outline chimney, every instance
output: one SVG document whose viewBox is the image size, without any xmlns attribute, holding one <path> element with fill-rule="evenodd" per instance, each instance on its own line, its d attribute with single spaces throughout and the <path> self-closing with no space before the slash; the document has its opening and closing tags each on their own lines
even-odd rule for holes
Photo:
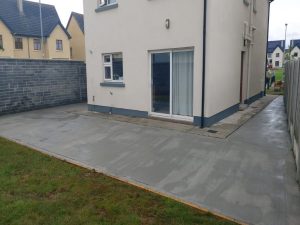
<svg viewBox="0 0 300 225">
<path fill-rule="evenodd" d="M 23 15 L 24 13 L 23 4 L 23 0 L 17 0 L 17 5 L 19 12 L 19 13 Z"/>
</svg>

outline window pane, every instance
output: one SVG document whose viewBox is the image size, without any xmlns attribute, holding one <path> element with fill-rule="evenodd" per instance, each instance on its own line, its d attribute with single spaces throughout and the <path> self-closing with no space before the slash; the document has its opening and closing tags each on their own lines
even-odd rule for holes
<svg viewBox="0 0 300 225">
<path fill-rule="evenodd" d="M 63 50 L 63 45 L 62 40 L 56 40 L 56 50 Z"/>
<path fill-rule="evenodd" d="M 172 80 L 173 80 L 172 89 L 173 113 L 174 115 L 189 116 L 193 116 L 193 79 L 194 57 L 193 59 L 194 54 L 192 51 L 183 52 L 173 52 L 173 62 L 172 69 L 173 67 Z"/>
<path fill-rule="evenodd" d="M 111 62 L 111 58 L 110 55 L 106 55 L 105 57 L 104 55 L 104 63 L 110 63 Z"/>
<path fill-rule="evenodd" d="M 3 49 L 3 42 L 2 35 L 0 35 L 0 50 Z"/>
<path fill-rule="evenodd" d="M 112 57 L 113 63 L 112 61 L 113 65 L 113 80 L 122 81 L 123 81 L 123 63 L 122 54 L 113 54 Z"/>
<path fill-rule="evenodd" d="M 23 49 L 23 45 L 22 38 L 15 38 L 15 49 Z"/>
<path fill-rule="evenodd" d="M 40 39 L 34 39 L 34 50 L 41 50 L 41 44 Z"/>
<path fill-rule="evenodd" d="M 116 3 L 116 0 L 107 0 L 107 4 L 112 4 Z"/>
<path fill-rule="evenodd" d="M 111 67 L 105 67 L 105 79 L 109 80 L 110 78 L 111 80 Z"/>
</svg>

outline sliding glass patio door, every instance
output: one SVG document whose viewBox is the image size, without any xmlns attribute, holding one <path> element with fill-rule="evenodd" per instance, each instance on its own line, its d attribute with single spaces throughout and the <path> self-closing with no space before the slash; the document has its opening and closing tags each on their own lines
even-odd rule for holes
<svg viewBox="0 0 300 225">
<path fill-rule="evenodd" d="M 152 114 L 159 116 L 170 117 L 176 119 L 190 118 L 193 114 L 193 60 L 193 51 L 170 51 L 168 52 L 164 52 L 152 53 L 151 57 L 152 61 L 151 63 L 152 71 Z"/>
</svg>

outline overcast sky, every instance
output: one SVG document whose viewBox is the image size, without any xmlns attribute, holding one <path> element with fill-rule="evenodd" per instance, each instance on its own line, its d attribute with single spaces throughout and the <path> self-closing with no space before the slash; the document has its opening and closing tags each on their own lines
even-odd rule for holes
<svg viewBox="0 0 300 225">
<path fill-rule="evenodd" d="M 288 23 L 288 29 L 287 33 L 288 45 L 290 39 L 300 39 L 300 0 L 275 0 L 271 5 L 270 26 L 270 30 L 269 39 L 272 40 L 284 40 L 285 36 L 285 23 Z"/>
<path fill-rule="evenodd" d="M 269 40 L 283 40 L 285 33 L 285 23 L 289 23 L 287 35 L 288 39 L 300 39 L 300 0 L 276 0 L 271 4 L 270 27 L 270 31 Z M 42 0 L 42 3 L 46 3 L 50 4 L 55 5 L 60 17 L 63 24 L 66 25 L 71 12 L 72 11 L 83 13 L 83 0 Z M 39 0 L 31 0 L 37 2 Z"/>
</svg>

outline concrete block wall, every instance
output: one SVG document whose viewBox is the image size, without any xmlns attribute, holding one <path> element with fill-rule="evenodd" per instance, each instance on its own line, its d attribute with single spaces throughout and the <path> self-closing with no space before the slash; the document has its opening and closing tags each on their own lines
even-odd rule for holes
<svg viewBox="0 0 300 225">
<path fill-rule="evenodd" d="M 69 104 L 74 103 L 85 102 L 87 98 L 86 75 L 86 67 L 84 62 L 74 61 L 42 60 L 3 59 L 0 59 L 0 115 L 25 111 Z"/>
</svg>

